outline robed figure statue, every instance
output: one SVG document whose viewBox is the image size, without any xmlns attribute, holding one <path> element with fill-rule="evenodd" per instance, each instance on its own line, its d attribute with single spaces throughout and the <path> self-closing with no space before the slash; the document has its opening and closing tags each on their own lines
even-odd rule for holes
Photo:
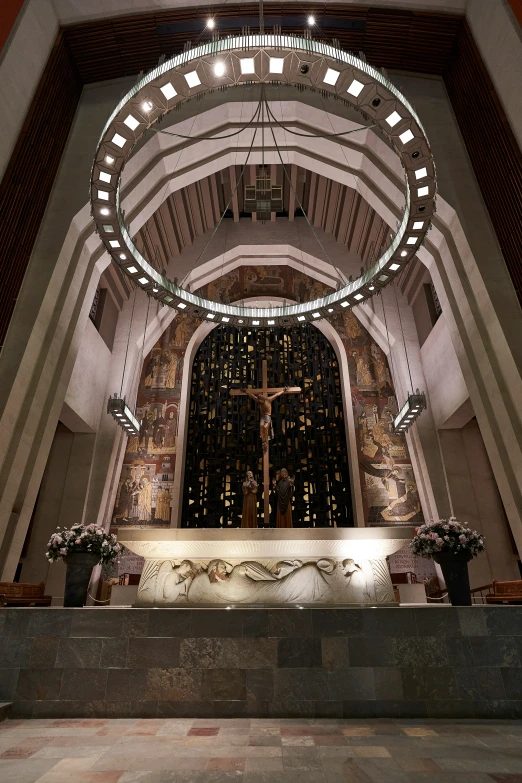
<svg viewBox="0 0 522 783">
<path fill-rule="evenodd" d="M 242 485 L 243 489 L 243 495 L 242 528 L 258 528 L 257 511 L 257 498 L 258 484 L 253 475 L 252 471 L 248 470 L 246 474 L 246 478 Z"/>
<path fill-rule="evenodd" d="M 295 478 L 289 476 L 288 472 L 284 467 L 281 471 L 279 480 L 273 479 L 272 482 L 276 496 L 277 502 L 276 528 L 292 528 L 292 500 Z"/>
</svg>

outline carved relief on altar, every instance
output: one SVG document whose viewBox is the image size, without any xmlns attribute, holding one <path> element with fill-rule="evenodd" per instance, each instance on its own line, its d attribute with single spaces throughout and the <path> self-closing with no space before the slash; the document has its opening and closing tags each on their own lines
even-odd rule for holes
<svg viewBox="0 0 522 783">
<path fill-rule="evenodd" d="M 320 605 L 327 604 L 368 604 L 393 602 L 393 592 L 386 560 L 365 560 L 326 558 L 306 560 L 301 559 L 263 562 L 253 561 L 231 561 L 218 558 L 204 561 L 182 560 L 148 560 L 143 570 L 137 597 L 137 606 L 207 605 L 256 604 L 267 606 L 294 604 Z"/>
</svg>

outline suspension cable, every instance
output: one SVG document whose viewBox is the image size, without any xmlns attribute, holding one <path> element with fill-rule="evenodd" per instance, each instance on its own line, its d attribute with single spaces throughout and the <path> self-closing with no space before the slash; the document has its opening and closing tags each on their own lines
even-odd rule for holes
<svg viewBox="0 0 522 783">
<path fill-rule="evenodd" d="M 415 390 L 414 390 L 411 372 L 406 345 L 405 338 L 400 311 L 397 294 L 397 289 L 395 285 L 392 285 L 394 289 L 398 315 L 399 317 L 399 322 L 403 340 L 404 350 L 406 358 L 411 387 L 411 393 L 413 394 Z"/>
<path fill-rule="evenodd" d="M 243 126 L 238 130 L 231 133 L 220 136 L 191 136 L 164 130 L 160 128 L 151 127 L 150 130 L 160 133 L 192 141 L 207 140 L 213 141 L 215 140 L 226 139 L 238 135 L 249 127 L 255 120 L 258 114 L 257 109 L 252 118 Z"/>
<path fill-rule="evenodd" d="M 231 203 L 241 183 L 251 154 L 258 129 L 256 125 L 246 159 L 235 187 L 231 194 L 230 198 L 224 209 L 222 214 L 209 239 L 201 252 L 192 266 L 191 271 L 197 266 L 208 248 L 218 230 Z M 262 101 L 260 100 L 256 114 L 257 116 L 261 109 Z"/>
<path fill-rule="evenodd" d="M 364 126 L 346 131 L 337 133 L 325 133 L 321 134 L 315 133 L 301 133 L 290 128 L 278 121 L 270 110 L 268 109 L 272 119 L 278 126 L 292 134 L 308 138 L 333 138 L 352 134 L 363 130 L 367 130 L 375 127 L 375 124 Z"/>
<path fill-rule="evenodd" d="M 384 298 L 381 290 L 380 295 L 382 306 L 384 319 L 386 330 L 387 339 L 389 354 L 390 370 L 392 378 L 392 384 L 393 382 L 393 376 L 394 372 L 393 367 L 393 357 L 391 349 L 391 346 L 389 338 L 389 333 L 386 315 L 385 307 Z M 397 397 L 397 390 L 394 391 Z"/>
<path fill-rule="evenodd" d="M 278 145 L 275 136 L 274 130 L 272 125 L 270 122 L 270 128 L 275 146 L 286 178 L 297 202 L 315 239 L 322 250 L 329 263 L 336 271 L 340 281 L 344 283 L 340 271 L 333 262 L 317 234 L 314 227 L 310 221 L 306 213 L 294 187 L 285 165 Z M 265 97 L 265 102 L 267 105 L 267 111 L 271 114 Z"/>
<path fill-rule="evenodd" d="M 120 389 L 120 399 L 122 396 L 123 388 L 127 359 L 129 347 L 130 339 L 131 332 L 133 320 L 134 310 L 136 299 L 136 293 L 137 289 L 135 286 L 134 291 L 134 296 L 131 314 L 128 336 L 123 368 L 122 379 Z"/>
</svg>

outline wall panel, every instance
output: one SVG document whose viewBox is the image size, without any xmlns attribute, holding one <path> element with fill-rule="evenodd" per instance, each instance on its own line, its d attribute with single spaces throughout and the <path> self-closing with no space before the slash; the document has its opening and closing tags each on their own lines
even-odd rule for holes
<svg viewBox="0 0 522 783">
<path fill-rule="evenodd" d="M 2 281 L 0 292 L 0 347 L 3 342 L 51 191 L 82 89 L 82 84 L 70 55 L 64 34 L 60 32 L 53 48 L 0 187 L 0 273 Z"/>
<path fill-rule="evenodd" d="M 444 72 L 444 81 L 480 187 L 498 238 L 499 243 L 519 299 L 522 303 L 522 155 L 467 23 L 462 20 L 449 61 Z"/>
</svg>

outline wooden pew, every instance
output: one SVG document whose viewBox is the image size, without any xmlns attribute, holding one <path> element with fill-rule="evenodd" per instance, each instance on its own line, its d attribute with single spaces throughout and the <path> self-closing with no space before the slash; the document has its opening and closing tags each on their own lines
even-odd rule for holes
<svg viewBox="0 0 522 783">
<path fill-rule="evenodd" d="M 44 595 L 45 587 L 45 583 L 34 584 L 24 583 L 0 582 L 0 606 L 51 606 L 52 597 Z"/>
<path fill-rule="evenodd" d="M 516 580 L 512 581 L 493 581 L 492 586 L 492 592 L 487 594 L 485 598 L 487 604 L 500 604 L 498 603 L 515 604 L 522 603 L 522 580 Z"/>
</svg>

